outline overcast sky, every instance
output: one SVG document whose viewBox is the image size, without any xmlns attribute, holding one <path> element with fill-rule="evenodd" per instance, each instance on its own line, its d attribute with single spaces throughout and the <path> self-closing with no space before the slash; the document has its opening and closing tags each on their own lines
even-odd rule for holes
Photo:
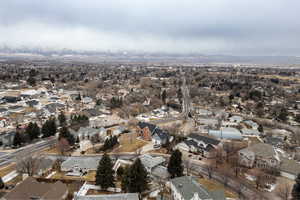
<svg viewBox="0 0 300 200">
<path fill-rule="evenodd" d="M 196 52 L 206 54 L 258 55 L 295 55 L 300 56 L 300 0 L 295 0 L 0 0 L 0 46 L 19 47 L 60 49 L 65 48 L 77 50 L 119 50 L 186 53 Z"/>
</svg>

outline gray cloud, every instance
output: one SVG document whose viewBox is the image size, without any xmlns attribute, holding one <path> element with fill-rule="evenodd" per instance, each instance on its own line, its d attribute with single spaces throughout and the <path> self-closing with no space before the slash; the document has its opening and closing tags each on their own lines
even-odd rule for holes
<svg viewBox="0 0 300 200">
<path fill-rule="evenodd" d="M 163 0 L 113 0 L 109 1 L 89 0 L 29 0 L 23 1 L 15 0 L 0 1 L 0 45 L 6 45 L 14 47 L 24 46 L 28 47 L 67 48 L 82 50 L 134 50 L 176 52 L 195 52 L 212 54 L 221 53 L 225 54 L 274 55 L 300 55 L 300 29 L 299 12 L 300 2 L 292 0 L 247 0 L 243 1 L 237 0 Z"/>
</svg>

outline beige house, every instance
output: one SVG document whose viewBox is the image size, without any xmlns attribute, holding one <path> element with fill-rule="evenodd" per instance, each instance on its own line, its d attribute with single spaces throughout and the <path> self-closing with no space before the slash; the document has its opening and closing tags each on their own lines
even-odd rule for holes
<svg viewBox="0 0 300 200">
<path fill-rule="evenodd" d="M 239 161 L 241 165 L 252 168 L 252 167 L 265 168 L 279 167 L 280 163 L 280 159 L 279 156 L 277 152 L 272 145 L 267 144 L 263 143 L 258 143 L 243 149 L 238 152 L 239 157 Z"/>
</svg>

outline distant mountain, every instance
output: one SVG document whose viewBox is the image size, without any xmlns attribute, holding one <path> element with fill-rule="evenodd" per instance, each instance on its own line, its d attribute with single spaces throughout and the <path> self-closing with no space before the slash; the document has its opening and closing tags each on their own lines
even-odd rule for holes
<svg viewBox="0 0 300 200">
<path fill-rule="evenodd" d="M 71 60 L 73 59 L 79 61 L 104 62 L 105 61 L 113 61 L 146 62 L 166 62 L 179 63 L 183 62 L 188 63 L 238 63 L 261 64 L 300 64 L 300 57 L 294 56 L 244 56 L 222 55 L 207 55 L 195 53 L 184 54 L 174 53 L 159 53 L 139 52 L 119 51 L 115 52 L 109 51 L 78 51 L 69 49 L 55 50 L 39 48 L 37 49 L 22 48 L 14 49 L 6 47 L 0 47 L 0 60 L 19 59 L 55 59 Z"/>
</svg>

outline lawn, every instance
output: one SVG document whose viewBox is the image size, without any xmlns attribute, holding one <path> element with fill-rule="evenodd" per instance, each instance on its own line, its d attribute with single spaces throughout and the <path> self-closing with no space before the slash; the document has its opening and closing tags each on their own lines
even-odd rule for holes
<svg viewBox="0 0 300 200">
<path fill-rule="evenodd" d="M 57 148 L 56 146 L 52 147 L 51 147 L 43 151 L 43 153 L 50 154 L 61 154 L 61 153 Z"/>
<path fill-rule="evenodd" d="M 225 189 L 223 185 L 215 181 L 208 179 L 200 178 L 202 179 L 198 179 L 199 183 L 203 185 L 207 190 L 211 191 L 220 190 L 224 190 L 225 192 L 225 196 L 228 198 L 237 198 L 237 195 L 233 192 L 226 189 Z"/>
<path fill-rule="evenodd" d="M 79 177 L 75 176 L 68 176 L 64 175 L 67 173 L 63 172 L 56 172 L 52 177 L 51 175 L 51 179 L 69 180 L 78 180 L 93 181 L 91 182 L 95 181 L 95 179 L 96 171 L 91 171 L 87 173 L 87 175 Z"/>
<path fill-rule="evenodd" d="M 0 169 L 0 177 L 2 177 L 6 175 L 15 170 L 15 164 L 11 164 L 7 166 Z"/>
<path fill-rule="evenodd" d="M 113 151 L 114 152 L 134 152 L 138 149 L 142 147 L 147 144 L 149 143 L 147 142 L 136 138 L 136 134 L 128 133 L 129 134 L 124 134 L 120 136 L 119 140 L 120 146 Z"/>
</svg>

